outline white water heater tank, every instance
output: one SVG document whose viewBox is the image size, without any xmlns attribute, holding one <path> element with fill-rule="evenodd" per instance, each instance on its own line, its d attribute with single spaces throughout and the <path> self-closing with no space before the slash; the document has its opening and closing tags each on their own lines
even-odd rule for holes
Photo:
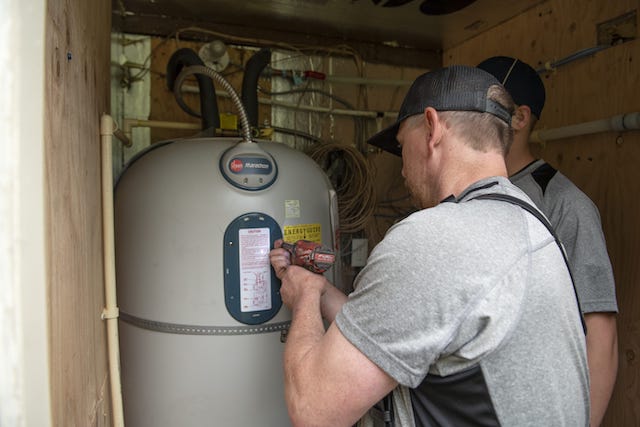
<svg viewBox="0 0 640 427">
<path fill-rule="evenodd" d="M 122 381 L 125 425 L 136 427 L 266 426 L 281 427 L 289 425 L 283 392 L 282 371 L 283 342 L 290 322 L 290 314 L 280 299 L 279 282 L 269 264 L 268 253 L 278 237 L 290 242 L 302 239 L 316 241 L 337 251 L 337 196 L 322 169 L 309 157 L 284 145 L 267 141 L 239 142 L 237 138 L 195 138 L 155 144 L 135 158 L 120 176 L 115 191 L 116 264 Z M 339 283 L 340 272 L 338 263 L 325 273 L 332 282 Z"/>
</svg>

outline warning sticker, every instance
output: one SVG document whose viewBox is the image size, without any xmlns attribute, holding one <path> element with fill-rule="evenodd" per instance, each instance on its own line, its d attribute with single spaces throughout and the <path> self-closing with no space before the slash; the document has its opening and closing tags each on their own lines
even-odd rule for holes
<svg viewBox="0 0 640 427">
<path fill-rule="evenodd" d="M 270 249 L 270 233 L 269 228 L 252 228 L 248 229 L 240 229 L 239 234 L 239 243 L 240 249 L 239 254 L 241 289 L 240 288 L 241 312 L 250 312 L 271 309 L 272 305 L 271 296 L 271 285 L 270 266 L 268 254 Z"/>
<path fill-rule="evenodd" d="M 285 218 L 300 218 L 300 200 L 285 200 Z"/>
<path fill-rule="evenodd" d="M 292 243 L 298 240 L 307 240 L 319 243 L 321 243 L 321 224 L 317 223 L 315 224 L 301 224 L 289 226 L 284 226 L 283 233 L 283 239 L 284 241 Z"/>
</svg>

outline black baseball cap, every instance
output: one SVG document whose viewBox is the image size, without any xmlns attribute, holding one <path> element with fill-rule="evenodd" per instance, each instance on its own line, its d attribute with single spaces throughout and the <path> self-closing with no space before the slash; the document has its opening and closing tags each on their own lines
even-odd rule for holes
<svg viewBox="0 0 640 427">
<path fill-rule="evenodd" d="M 536 70 L 529 65 L 516 58 L 501 56 L 495 56 L 485 60 L 478 65 L 479 68 L 490 73 L 497 78 L 510 94 L 517 105 L 525 105 L 529 107 L 534 115 L 539 119 L 545 102 L 545 90 L 543 82 Z"/>
<path fill-rule="evenodd" d="M 492 75 L 476 67 L 456 65 L 428 72 L 416 78 L 404 99 L 395 123 L 371 137 L 367 142 L 384 150 L 399 156 L 401 152 L 396 136 L 401 122 L 410 116 L 423 113 L 427 107 L 431 107 L 438 111 L 466 111 L 487 112 L 510 124 L 512 112 L 502 105 L 487 98 L 488 89 L 494 85 L 500 85 L 499 81 Z"/>
</svg>

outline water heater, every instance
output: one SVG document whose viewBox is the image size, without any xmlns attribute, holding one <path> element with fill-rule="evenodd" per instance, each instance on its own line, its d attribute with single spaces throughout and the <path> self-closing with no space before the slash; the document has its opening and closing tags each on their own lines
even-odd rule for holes
<svg viewBox="0 0 640 427">
<path fill-rule="evenodd" d="M 278 237 L 290 242 L 302 239 L 317 241 L 337 250 L 337 196 L 321 168 L 306 155 L 285 145 L 267 141 L 240 141 L 236 138 L 192 138 L 155 144 L 132 160 L 119 178 L 115 192 L 116 267 L 118 299 L 120 310 L 120 342 L 123 400 L 126 425 L 136 427 L 267 426 L 280 427 L 289 425 L 283 394 L 282 369 L 283 342 L 290 322 L 290 313 L 282 304 L 279 289 L 280 284 L 269 264 L 268 253 Z M 325 273 L 332 282 L 338 283 L 340 273 L 337 265 Z"/>
</svg>

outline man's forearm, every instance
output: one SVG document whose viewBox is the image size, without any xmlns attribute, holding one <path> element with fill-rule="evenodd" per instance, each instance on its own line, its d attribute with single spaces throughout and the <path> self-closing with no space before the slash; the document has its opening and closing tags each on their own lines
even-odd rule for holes
<svg viewBox="0 0 640 427">
<path fill-rule="evenodd" d="M 290 416 L 294 422 L 297 413 L 305 410 L 306 405 L 304 398 L 310 395 L 309 391 L 313 386 L 315 382 L 312 376 L 316 370 L 309 369 L 312 348 L 321 340 L 325 332 L 320 309 L 320 294 L 309 292 L 303 296 L 292 311 L 292 319 L 286 342 L 284 354 L 284 369 L 285 395 Z"/>
<path fill-rule="evenodd" d="M 590 423 L 591 427 L 598 427 L 603 420 L 615 384 L 618 366 L 618 349 L 615 314 L 611 313 L 593 313 L 585 315 L 585 319 L 587 327 L 587 353 L 590 377 L 591 410 Z"/>
<path fill-rule="evenodd" d="M 337 314 L 342 306 L 347 300 L 347 296 L 341 291 L 332 285 L 328 285 L 330 286 L 325 287 L 325 291 L 322 296 L 321 301 L 321 307 L 322 317 L 329 322 L 333 322 Z"/>
<path fill-rule="evenodd" d="M 285 362 L 285 370 L 294 368 L 304 356 L 322 337 L 324 333 L 324 327 L 320 310 L 320 295 L 308 294 L 303 297 L 292 311 L 292 319 L 286 342 L 284 358 Z"/>
</svg>

